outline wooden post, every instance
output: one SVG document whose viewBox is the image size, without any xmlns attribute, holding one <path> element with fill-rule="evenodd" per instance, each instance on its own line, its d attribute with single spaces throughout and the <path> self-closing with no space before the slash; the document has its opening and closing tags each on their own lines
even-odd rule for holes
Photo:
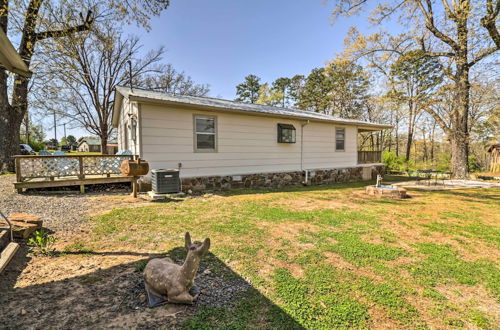
<svg viewBox="0 0 500 330">
<path fill-rule="evenodd" d="M 21 158 L 15 158 L 15 163 L 16 177 L 16 181 L 18 182 L 22 182 L 21 164 Z M 18 193 L 22 193 L 23 191 L 23 189 L 22 188 L 18 188 L 17 191 Z"/>
<path fill-rule="evenodd" d="M 78 157 L 79 165 L 79 179 L 81 179 L 81 180 L 85 178 L 84 170 L 83 165 L 83 157 L 81 156 Z"/>
<path fill-rule="evenodd" d="M 139 177 L 135 176 L 134 175 L 132 182 L 132 196 L 135 198 L 137 198 L 137 189 L 138 191 L 137 178 Z"/>
<path fill-rule="evenodd" d="M 80 186 L 80 193 L 83 194 L 85 193 L 85 186 L 86 185 L 82 184 Z"/>
</svg>

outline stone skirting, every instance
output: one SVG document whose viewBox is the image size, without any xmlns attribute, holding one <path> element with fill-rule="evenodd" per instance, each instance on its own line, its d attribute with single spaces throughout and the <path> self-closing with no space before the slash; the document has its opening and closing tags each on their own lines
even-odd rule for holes
<svg viewBox="0 0 500 330">
<path fill-rule="evenodd" d="M 305 180 L 305 172 L 299 171 L 289 172 L 263 173 L 243 175 L 221 176 L 213 176 L 186 178 L 182 178 L 182 191 L 187 192 L 191 191 L 193 192 L 216 191 L 240 188 L 280 188 L 290 186 L 299 186 L 304 184 Z M 317 185 L 361 181 L 366 174 L 366 170 L 367 166 L 360 167 L 308 170 L 308 185 Z M 384 165 L 375 165 L 367 167 L 371 169 L 371 178 L 375 178 L 377 174 L 384 174 Z"/>
</svg>

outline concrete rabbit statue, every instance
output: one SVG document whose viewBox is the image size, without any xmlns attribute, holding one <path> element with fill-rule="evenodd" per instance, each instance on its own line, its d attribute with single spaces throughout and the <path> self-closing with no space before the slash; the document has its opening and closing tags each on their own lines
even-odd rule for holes
<svg viewBox="0 0 500 330">
<path fill-rule="evenodd" d="M 198 241 L 191 243 L 191 239 L 190 235 L 187 231 L 185 234 L 185 246 L 187 250 L 187 256 L 182 266 L 176 264 L 169 258 L 156 258 L 149 261 L 144 270 L 144 275 L 146 290 L 148 294 L 149 304 L 152 307 L 164 302 L 187 304 L 192 304 L 198 297 L 199 293 L 192 295 L 188 292 L 194 287 L 194 279 L 199 267 L 201 259 L 208 251 L 210 247 L 210 239 L 206 238 L 203 243 Z"/>
</svg>

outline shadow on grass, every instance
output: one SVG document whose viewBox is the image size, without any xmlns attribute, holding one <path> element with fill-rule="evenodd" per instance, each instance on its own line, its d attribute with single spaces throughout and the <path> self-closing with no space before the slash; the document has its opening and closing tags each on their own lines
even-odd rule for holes
<svg viewBox="0 0 500 330">
<path fill-rule="evenodd" d="M 213 254 L 209 253 L 202 261 L 195 283 L 201 291 L 198 301 L 192 306 L 167 304 L 150 310 L 146 304 L 142 271 L 149 258 L 143 258 L 137 261 L 120 264 L 106 269 L 96 268 L 87 272 L 79 270 L 77 275 L 53 281 L 49 271 L 41 278 L 32 278 L 41 275 L 22 274 L 29 260 L 25 246 L 16 256 L 14 261 L 0 277 L 0 305 L 2 309 L 0 316 L 0 328 L 5 329 L 32 328 L 84 328 L 88 327 L 145 328 L 185 328 L 189 329 L 226 328 L 303 329 L 296 321 L 263 295 Z M 178 263 L 182 262 L 186 253 L 184 248 L 174 248 L 165 254 Z M 124 254 L 138 256 L 143 254 L 132 252 L 95 252 L 90 257 L 94 263 L 100 254 L 119 255 Z M 44 256 L 44 265 L 34 264 L 48 270 L 47 264 L 62 257 L 49 258 Z M 36 284 L 20 287 L 15 285 L 20 278 L 24 284 L 29 277 Z M 64 262 L 59 262 L 59 266 L 64 266 Z"/>
</svg>

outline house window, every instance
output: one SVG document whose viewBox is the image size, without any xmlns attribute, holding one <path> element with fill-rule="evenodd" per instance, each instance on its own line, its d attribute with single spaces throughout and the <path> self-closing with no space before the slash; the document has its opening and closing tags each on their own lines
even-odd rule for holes
<svg viewBox="0 0 500 330">
<path fill-rule="evenodd" d="M 296 141 L 296 131 L 294 126 L 290 124 L 278 124 L 278 143 L 295 143 Z"/>
<path fill-rule="evenodd" d="M 194 118 L 194 125 L 195 137 L 194 135 L 195 143 L 195 151 L 210 152 L 210 151 L 215 152 L 217 144 L 217 121 L 215 116 L 196 115 Z"/>
<path fill-rule="evenodd" d="M 336 128 L 335 131 L 336 132 L 335 139 L 335 150 L 338 151 L 344 151 L 345 149 L 345 129 L 343 128 Z"/>
</svg>

